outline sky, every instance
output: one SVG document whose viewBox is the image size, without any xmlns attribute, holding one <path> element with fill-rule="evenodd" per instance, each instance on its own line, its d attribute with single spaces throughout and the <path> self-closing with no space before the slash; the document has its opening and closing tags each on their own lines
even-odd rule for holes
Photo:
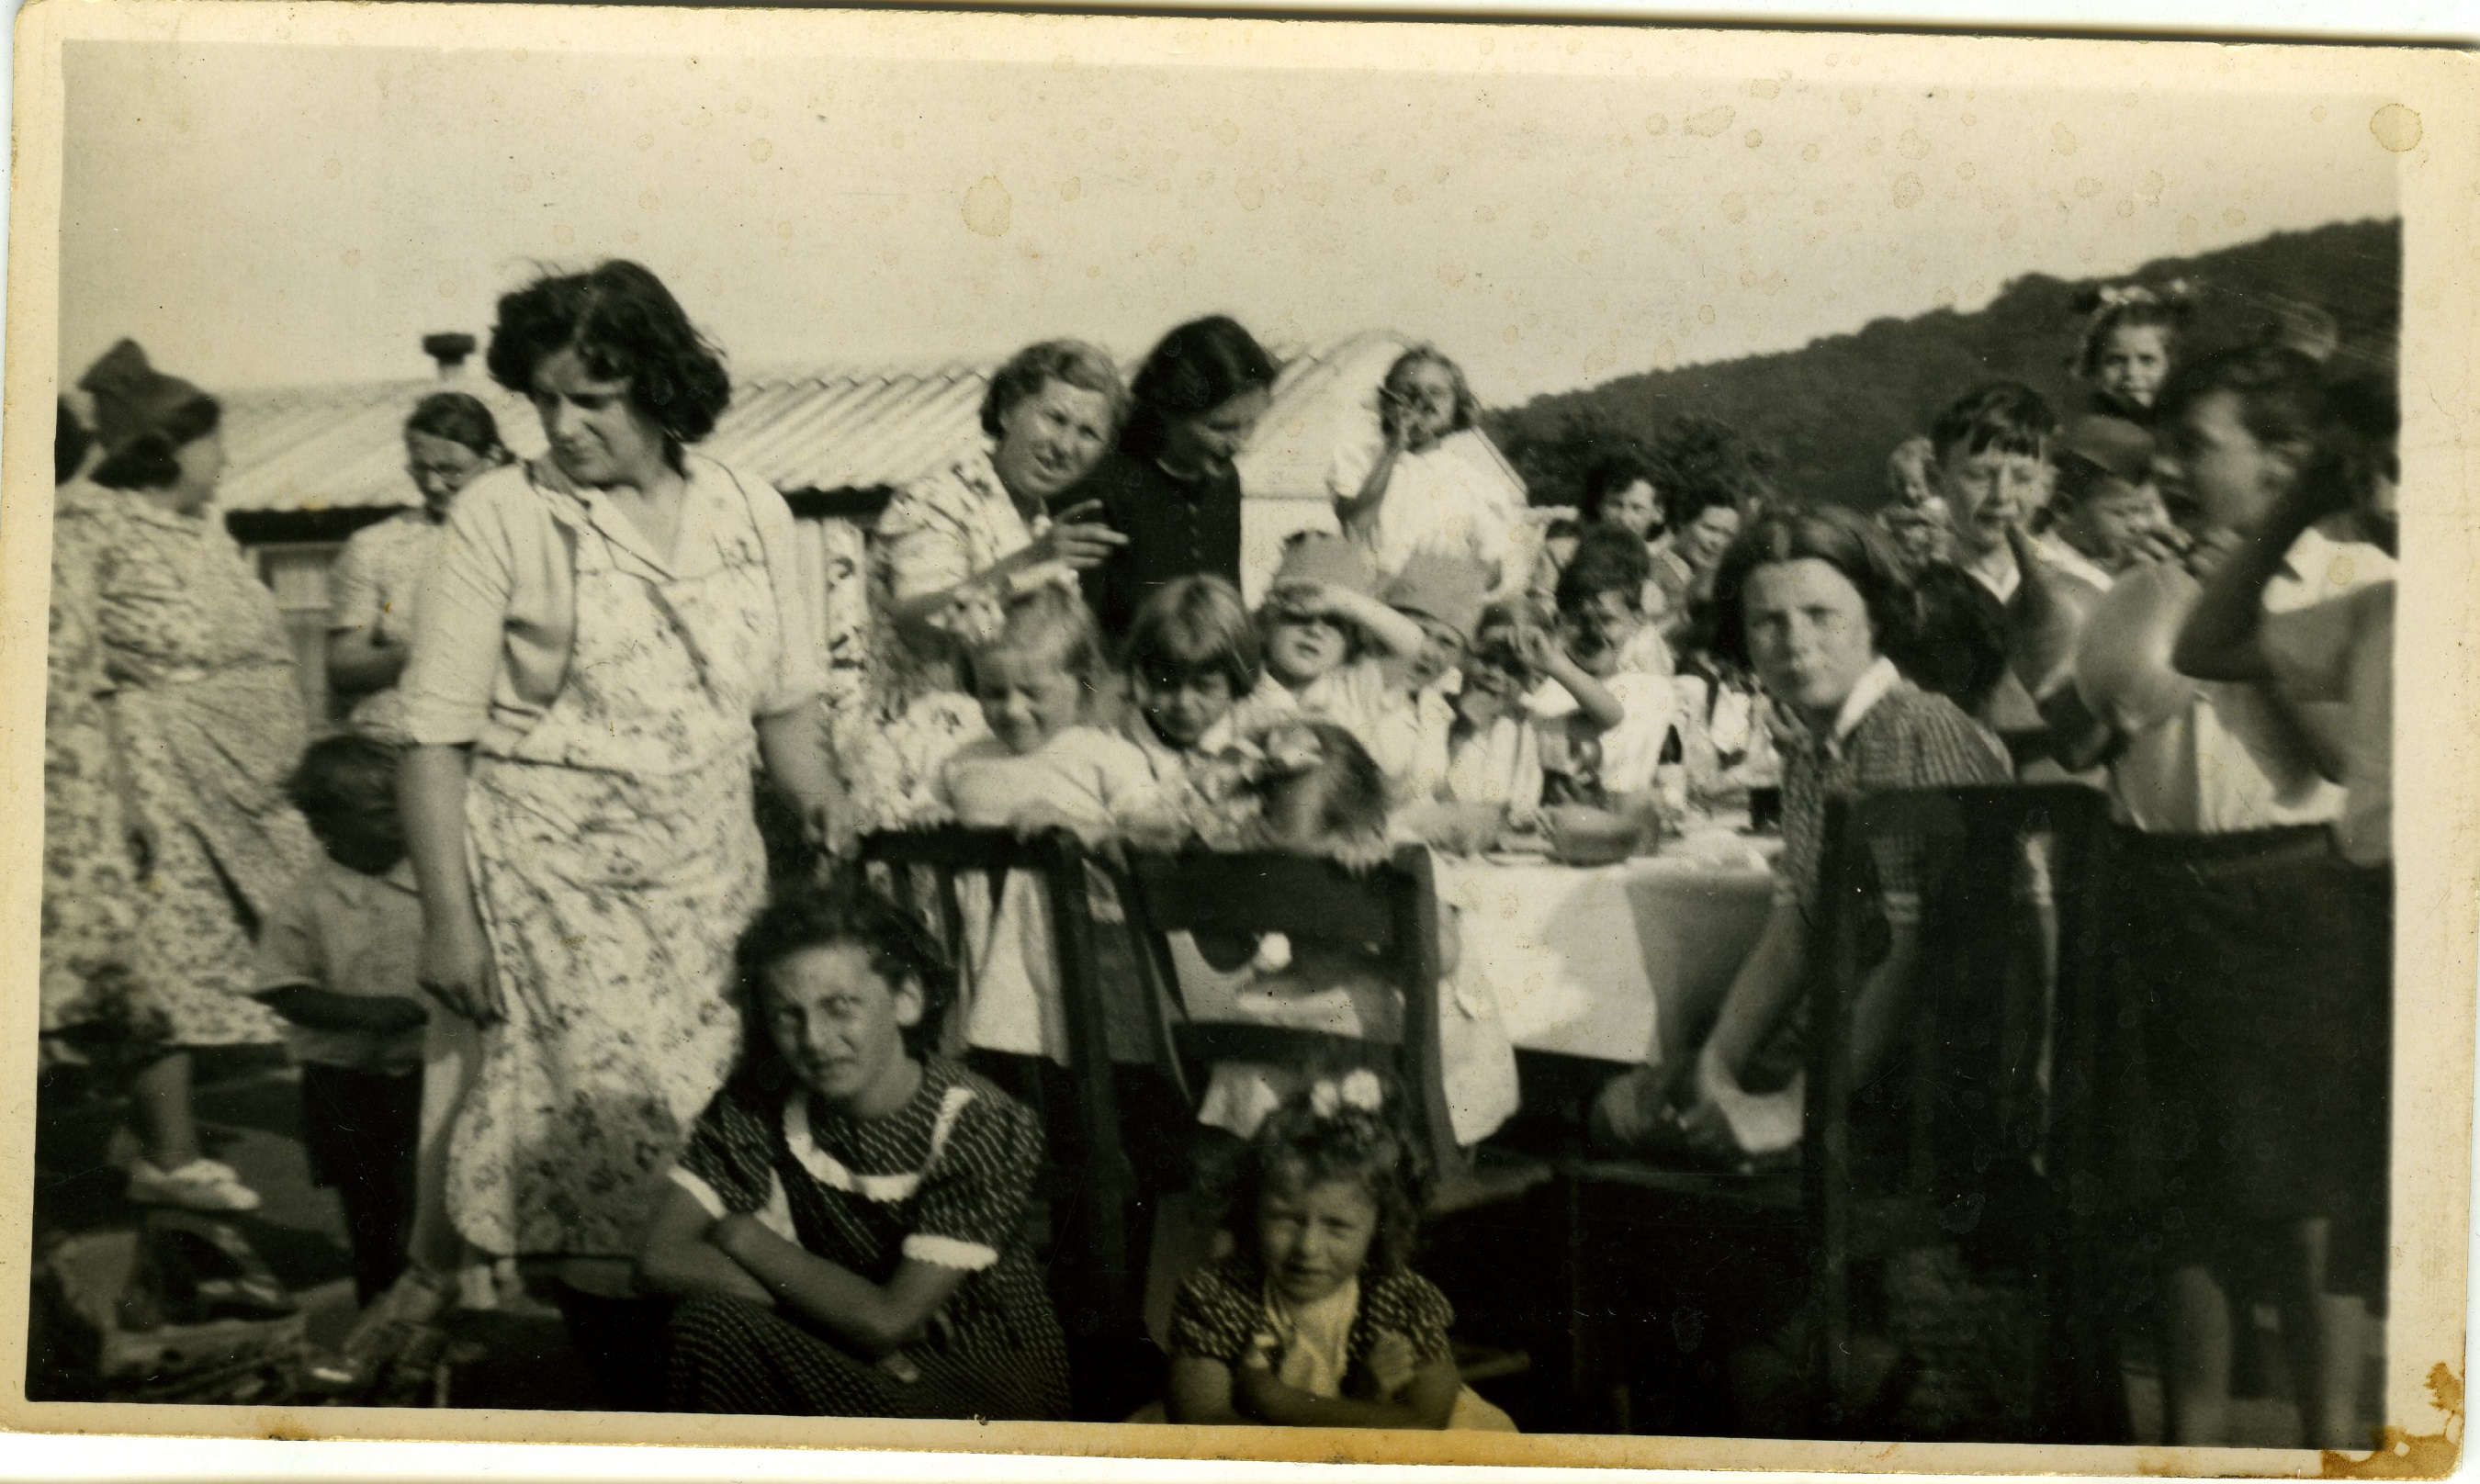
<svg viewBox="0 0 2480 1484">
<path fill-rule="evenodd" d="M 213 389 L 422 375 L 422 333 L 487 330 L 495 297 L 541 269 L 627 255 L 653 267 L 740 368 L 996 358 L 1028 340 L 1073 333 L 1133 359 L 1169 326 L 1201 312 L 1231 312 L 1279 350 L 1380 326 L 1433 339 L 1464 366 L 1484 401 L 1501 405 L 1626 373 L 1769 351 L 1945 304 L 1972 310 L 2026 271 L 2079 277 L 2329 221 L 2395 215 L 2395 158 L 2370 139 L 2368 100 L 2323 95 L 1903 86 L 1821 64 L 1765 76 L 1580 76 L 1538 73 L 964 62 L 82 42 L 67 48 L 61 367 L 69 380 L 119 336 L 136 336 L 161 365 Z"/>
</svg>

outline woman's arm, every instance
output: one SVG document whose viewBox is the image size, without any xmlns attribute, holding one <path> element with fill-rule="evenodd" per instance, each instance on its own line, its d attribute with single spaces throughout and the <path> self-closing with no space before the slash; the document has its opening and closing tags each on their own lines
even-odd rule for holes
<svg viewBox="0 0 2480 1484">
<path fill-rule="evenodd" d="M 965 1270 L 910 1259 L 903 1261 L 886 1286 L 877 1285 L 778 1236 L 752 1216 L 736 1214 L 717 1222 L 707 1240 L 762 1285 L 781 1305 L 824 1327 L 854 1347 L 875 1358 L 899 1349 L 918 1338 L 932 1318 L 969 1275 Z"/>
<path fill-rule="evenodd" d="M 806 702 L 794 709 L 757 719 L 756 728 L 761 755 L 771 781 L 794 806 L 814 845 L 838 855 L 845 855 L 854 835 L 847 795 L 828 755 L 823 720 L 814 702 Z"/>
<path fill-rule="evenodd" d="M 1439 1430 L 1445 1428 L 1462 1383 L 1452 1362 L 1444 1359 L 1428 1363 L 1416 1372 L 1396 1402 L 1316 1396 L 1279 1381 L 1265 1366 L 1243 1364 L 1233 1380 L 1243 1410 L 1269 1424 L 1283 1426 Z"/>
<path fill-rule="evenodd" d="M 388 644 L 372 627 L 329 629 L 325 644 L 325 670 L 330 688 L 338 692 L 356 695 L 382 690 L 398 681 L 410 656 L 409 648 Z"/>
<path fill-rule="evenodd" d="M 1175 1356 L 1171 1362 L 1166 1403 L 1167 1414 L 1173 1422 L 1196 1425 L 1246 1425 L 1250 1420 L 1235 1406 L 1231 1369 L 1221 1362 L 1193 1356 Z"/>
<path fill-rule="evenodd" d="M 764 1307 L 774 1307 L 774 1296 L 766 1287 L 707 1239 L 718 1223 L 688 1190 L 667 1185 L 652 1220 L 636 1265 L 637 1282 L 646 1291 L 674 1297 L 718 1296 L 741 1299 Z"/>
<path fill-rule="evenodd" d="M 399 801 L 422 901 L 425 926 L 417 981 L 455 1012 L 480 1024 L 497 1021 L 504 1014 L 489 947 L 468 872 L 464 819 L 468 750 L 457 746 L 425 745 L 408 749 L 399 772 Z"/>
<path fill-rule="evenodd" d="M 2271 678 L 2259 640 L 2265 587 L 2281 570 L 2289 551 L 2309 526 L 2332 509 L 2332 502 L 2315 499 L 2321 481 L 2303 479 L 2256 531 L 2242 534 L 2205 582 L 2203 594 L 2180 632 L 2172 655 L 2172 667 L 2193 679 L 2231 681 L 2261 680 Z"/>
<path fill-rule="evenodd" d="M 978 583 L 1003 588 L 1017 574 L 1056 561 L 1080 574 L 1098 566 L 1129 541 L 1126 536 L 1100 522 L 1101 500 L 1086 500 L 1059 514 L 1041 536 L 987 567 L 932 589 L 917 589 L 890 602 L 890 613 L 899 631 L 910 643 L 937 633 L 931 621 L 945 611 L 960 591 Z M 944 531 L 919 528 L 903 539 L 916 543 L 948 540 Z"/>
<path fill-rule="evenodd" d="M 1701 1055 L 1716 1062 L 1735 1078 L 1799 994 L 1805 967 L 1806 921 L 1795 903 L 1777 901 L 1770 913 L 1758 943 L 1734 978 Z"/>
</svg>

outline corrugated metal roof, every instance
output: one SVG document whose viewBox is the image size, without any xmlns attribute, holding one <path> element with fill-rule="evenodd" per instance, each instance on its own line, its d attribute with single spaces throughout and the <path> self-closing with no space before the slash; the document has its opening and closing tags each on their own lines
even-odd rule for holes
<svg viewBox="0 0 2480 1484">
<path fill-rule="evenodd" d="M 734 401 L 701 449 L 788 491 L 896 486 L 933 471 L 981 442 L 978 413 L 993 365 L 946 364 L 838 368 L 754 374 L 736 384 Z M 444 388 L 470 392 L 491 408 L 508 446 L 526 457 L 544 451 L 539 424 L 529 403 L 475 373 L 460 378 L 223 394 L 228 464 L 218 501 L 225 511 L 283 511 L 411 505 L 418 497 L 402 467 L 401 422 L 422 397 Z M 1332 447 L 1374 412 L 1376 381 L 1408 341 L 1390 332 L 1372 331 L 1286 357 L 1270 411 L 1242 463 L 1244 485 L 1253 497 L 1325 502 L 1323 476 Z"/>
</svg>

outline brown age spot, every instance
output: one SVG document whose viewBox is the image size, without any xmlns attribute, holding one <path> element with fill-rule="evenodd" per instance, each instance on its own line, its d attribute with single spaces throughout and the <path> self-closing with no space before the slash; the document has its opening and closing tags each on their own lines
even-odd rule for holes
<svg viewBox="0 0 2480 1484">
<path fill-rule="evenodd" d="M 2423 136 L 2423 125 L 2419 115 L 2398 103 L 2390 103 L 2380 108 L 2371 115 L 2368 126 L 2372 135 L 2384 148 L 2398 153 L 2409 151 L 2419 143 Z"/>
<path fill-rule="evenodd" d="M 2453 1472 L 2460 1457 L 2465 1403 L 2463 1377 L 2441 1362 L 2429 1371 L 2428 1384 L 2437 1409 L 2446 1417 L 2441 1431 L 2431 1434 L 2412 1434 L 2395 1425 L 2385 1425 L 2374 1434 L 2375 1448 L 2366 1458 L 2356 1459 L 2342 1451 L 2320 1451 L 2321 1478 L 2441 1478 Z"/>
</svg>

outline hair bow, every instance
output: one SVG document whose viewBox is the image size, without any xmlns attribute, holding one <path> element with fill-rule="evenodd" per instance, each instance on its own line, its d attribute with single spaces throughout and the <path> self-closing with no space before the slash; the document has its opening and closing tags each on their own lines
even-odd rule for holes
<svg viewBox="0 0 2480 1484">
<path fill-rule="evenodd" d="M 1313 1113 L 1322 1120 L 1336 1118 L 1346 1107 L 1370 1113 L 1380 1111 L 1383 1102 L 1383 1086 L 1374 1071 L 1363 1068 L 1353 1071 L 1339 1080 L 1322 1079 L 1313 1084 L 1309 1092 L 1309 1105 Z"/>
</svg>

